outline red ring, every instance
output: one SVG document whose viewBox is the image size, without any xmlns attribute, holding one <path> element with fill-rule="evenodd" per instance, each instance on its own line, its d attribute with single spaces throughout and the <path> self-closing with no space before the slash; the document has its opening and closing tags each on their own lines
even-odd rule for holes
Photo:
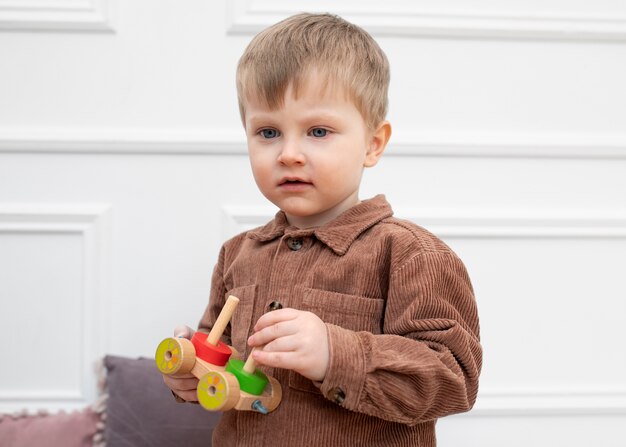
<svg viewBox="0 0 626 447">
<path fill-rule="evenodd" d="M 219 366 L 224 366 L 229 359 L 232 353 L 231 349 L 224 343 L 219 340 L 217 346 L 214 346 L 207 342 L 208 334 L 201 332 L 195 332 L 191 340 L 191 341 L 195 348 L 197 357 L 211 364 Z"/>
</svg>

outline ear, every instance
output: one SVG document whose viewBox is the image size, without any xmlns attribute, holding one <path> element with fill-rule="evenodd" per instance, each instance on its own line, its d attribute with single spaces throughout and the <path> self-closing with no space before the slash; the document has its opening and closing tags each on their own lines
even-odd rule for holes
<svg viewBox="0 0 626 447">
<path fill-rule="evenodd" d="M 391 135 L 391 124 L 387 121 L 382 121 L 370 137 L 368 147 L 364 163 L 364 167 L 372 167 L 376 165 L 383 153 Z"/>
</svg>

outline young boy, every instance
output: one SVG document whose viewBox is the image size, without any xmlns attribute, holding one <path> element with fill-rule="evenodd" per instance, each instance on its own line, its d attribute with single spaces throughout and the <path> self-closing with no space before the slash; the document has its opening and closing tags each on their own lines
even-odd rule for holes
<svg viewBox="0 0 626 447">
<path fill-rule="evenodd" d="M 476 397 L 482 358 L 477 311 L 470 280 L 461 261 L 440 239 L 414 224 L 392 217 L 392 209 L 382 195 L 360 202 L 358 194 L 363 168 L 376 165 L 392 133 L 386 118 L 389 69 L 385 54 L 365 31 L 333 15 L 299 14 L 268 28 L 254 38 L 240 59 L 237 74 L 237 89 L 252 170 L 260 191 L 281 210 L 269 224 L 239 235 L 224 243 L 213 275 L 210 302 L 198 330 L 209 331 L 226 299 L 231 293 L 241 300 L 223 338 L 246 358 L 251 353 L 259 365 L 282 384 L 283 397 L 279 408 L 267 415 L 246 411 L 226 411 L 214 432 L 214 446 L 435 446 L 435 419 L 471 409 Z M 195 402 L 197 379 L 165 376 L 165 381 L 179 398 Z"/>
</svg>

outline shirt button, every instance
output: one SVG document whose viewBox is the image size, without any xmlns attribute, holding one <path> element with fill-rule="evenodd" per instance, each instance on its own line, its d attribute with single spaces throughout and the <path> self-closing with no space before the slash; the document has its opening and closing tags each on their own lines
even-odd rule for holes
<svg viewBox="0 0 626 447">
<path fill-rule="evenodd" d="M 268 309 L 269 312 L 281 309 L 283 308 L 283 306 L 280 302 L 276 301 L 274 301 L 269 304 Z"/>
<path fill-rule="evenodd" d="M 300 238 L 288 238 L 287 240 L 287 244 L 289 248 L 293 251 L 297 251 L 301 249 L 303 245 L 303 240 Z"/>
<path fill-rule="evenodd" d="M 345 400 L 346 395 L 345 394 L 344 390 L 340 387 L 336 387 L 332 389 L 331 389 L 329 393 L 329 398 L 335 403 L 339 405 L 342 405 Z"/>
</svg>

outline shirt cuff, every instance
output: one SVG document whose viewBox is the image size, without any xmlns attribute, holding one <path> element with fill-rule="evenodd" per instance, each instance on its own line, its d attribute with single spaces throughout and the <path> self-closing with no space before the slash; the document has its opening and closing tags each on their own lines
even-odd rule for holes
<svg viewBox="0 0 626 447">
<path fill-rule="evenodd" d="M 327 323 L 327 328 L 330 356 L 329 366 L 325 377 L 320 387 L 320 391 L 326 398 L 347 409 L 356 410 L 360 401 L 360 397 L 364 386 L 366 373 L 365 364 L 365 354 L 361 340 L 356 332 Z"/>
<path fill-rule="evenodd" d="M 186 401 L 186 400 L 177 395 L 173 390 L 170 390 L 176 402 L 181 403 L 185 403 Z"/>
<path fill-rule="evenodd" d="M 187 401 L 181 397 L 177 395 L 174 391 L 170 390 L 176 402 L 181 403 L 186 403 L 199 404 L 199 402 L 195 401 Z"/>
</svg>

